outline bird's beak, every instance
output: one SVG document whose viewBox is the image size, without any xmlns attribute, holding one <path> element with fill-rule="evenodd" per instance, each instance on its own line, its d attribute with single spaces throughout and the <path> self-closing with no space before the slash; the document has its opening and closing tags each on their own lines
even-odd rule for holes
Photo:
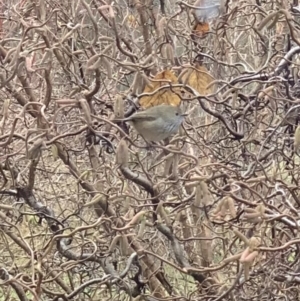
<svg viewBox="0 0 300 301">
<path fill-rule="evenodd" d="M 189 115 L 186 113 L 180 115 L 184 117 L 187 116 Z"/>
</svg>

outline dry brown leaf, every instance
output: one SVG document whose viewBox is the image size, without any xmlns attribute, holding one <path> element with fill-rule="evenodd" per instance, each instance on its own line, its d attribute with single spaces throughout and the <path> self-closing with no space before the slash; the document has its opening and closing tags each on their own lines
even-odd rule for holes
<svg viewBox="0 0 300 301">
<path fill-rule="evenodd" d="M 167 104 L 177 106 L 179 105 L 181 100 L 179 96 L 181 93 L 179 88 L 172 88 L 172 92 L 170 88 L 164 89 L 157 92 L 151 96 L 143 96 L 139 102 L 142 107 L 146 109 L 150 107 L 155 106 L 162 104 Z M 167 70 L 154 75 L 156 76 L 152 79 L 150 79 L 152 87 L 146 85 L 145 89 L 144 89 L 143 93 L 149 93 L 153 92 L 160 87 L 170 84 L 178 84 L 178 79 L 171 71 Z"/>
<path fill-rule="evenodd" d="M 182 82 L 183 82 L 195 89 L 199 94 L 203 95 L 207 95 L 213 92 L 213 87 L 211 86 L 207 89 L 208 86 L 214 79 L 208 72 L 207 68 L 204 66 L 198 66 L 191 72 L 186 72 L 182 77 Z"/>
<path fill-rule="evenodd" d="M 192 35 L 194 39 L 198 38 L 202 38 L 206 36 L 210 29 L 209 23 L 205 22 L 200 22 L 196 24 L 195 25 L 192 31 Z"/>
</svg>

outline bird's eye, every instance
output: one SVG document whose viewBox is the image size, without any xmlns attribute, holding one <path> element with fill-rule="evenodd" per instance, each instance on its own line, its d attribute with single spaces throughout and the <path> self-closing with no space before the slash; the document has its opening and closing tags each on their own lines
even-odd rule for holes
<svg viewBox="0 0 300 301">
<path fill-rule="evenodd" d="M 178 116 L 179 114 L 177 111 L 175 115 Z"/>
</svg>

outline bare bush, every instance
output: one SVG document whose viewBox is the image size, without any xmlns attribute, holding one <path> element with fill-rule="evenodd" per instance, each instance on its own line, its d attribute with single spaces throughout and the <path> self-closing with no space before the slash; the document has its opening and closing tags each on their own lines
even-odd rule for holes
<svg viewBox="0 0 300 301">
<path fill-rule="evenodd" d="M 0 45 L 1 68 L 0 73 L 0 160 L 1 298 L 7 300 L 96 300 L 100 299 L 125 300 L 297 300 L 299 296 L 299 201 L 299 147 L 300 143 L 299 112 L 299 1 L 247 0 L 211 1 L 212 17 L 208 20 L 204 9 L 210 1 L 132 0 L 93 0 L 61 1 L 1 0 Z M 132 127 L 120 121 L 142 107 L 146 108 L 161 103 L 179 105 L 189 114 L 178 134 L 150 149 Z"/>
</svg>

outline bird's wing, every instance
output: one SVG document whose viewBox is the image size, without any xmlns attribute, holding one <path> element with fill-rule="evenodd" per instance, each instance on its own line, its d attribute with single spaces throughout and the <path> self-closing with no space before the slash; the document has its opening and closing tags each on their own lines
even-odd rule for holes
<svg viewBox="0 0 300 301">
<path fill-rule="evenodd" d="M 158 118 L 150 115 L 144 114 L 135 113 L 137 114 L 134 114 L 134 115 L 127 118 L 126 117 L 126 121 L 133 121 L 131 122 L 138 121 L 143 121 L 141 120 L 148 121 L 153 121 L 157 119 Z"/>
</svg>

